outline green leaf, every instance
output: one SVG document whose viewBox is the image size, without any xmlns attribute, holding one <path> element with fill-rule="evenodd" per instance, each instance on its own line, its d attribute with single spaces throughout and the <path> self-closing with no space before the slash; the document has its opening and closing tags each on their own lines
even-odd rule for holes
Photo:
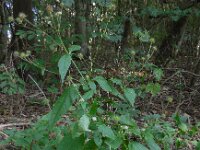
<svg viewBox="0 0 200 150">
<path fill-rule="evenodd" d="M 158 79 L 158 81 L 161 80 L 162 76 L 163 76 L 163 72 L 162 69 L 159 69 L 157 68 L 153 70 L 154 75 L 157 81 Z"/>
<path fill-rule="evenodd" d="M 89 81 L 88 84 L 91 89 L 91 91 L 92 89 L 95 94 L 96 92 L 96 85 L 93 81 Z"/>
<path fill-rule="evenodd" d="M 129 115 L 124 115 L 120 116 L 120 121 L 119 119 L 120 123 L 121 123 L 125 125 L 134 126 L 136 126 L 136 123 L 131 119 Z"/>
<path fill-rule="evenodd" d="M 97 150 L 97 146 L 94 141 L 95 140 L 90 140 L 85 144 L 84 149 L 85 150 Z"/>
<path fill-rule="evenodd" d="M 148 150 L 148 148 L 147 148 L 143 145 L 137 142 L 131 142 L 130 144 L 129 142 L 128 149 L 129 150 Z"/>
<path fill-rule="evenodd" d="M 63 93 L 59 99 L 58 99 L 53 107 L 53 109 L 50 113 L 49 126 L 50 130 L 59 119 L 60 119 L 61 115 L 65 114 L 69 109 L 72 104 L 73 104 L 74 100 L 76 100 L 79 96 L 77 89 L 73 86 L 71 86 L 67 88 Z"/>
<path fill-rule="evenodd" d="M 184 123 L 180 123 L 178 126 L 181 131 L 186 132 L 188 131 L 188 128 L 186 124 Z"/>
<path fill-rule="evenodd" d="M 60 144 L 59 143 L 57 149 L 60 150 L 83 150 L 84 146 L 85 139 L 84 136 L 80 136 L 80 137 L 73 138 L 73 134 L 72 136 L 70 133 L 66 133 L 68 134 L 65 134 L 63 139 Z"/>
<path fill-rule="evenodd" d="M 146 30 L 143 34 L 142 31 L 139 35 L 139 40 L 143 42 L 149 42 L 150 40 L 150 36 L 148 32 Z"/>
<path fill-rule="evenodd" d="M 79 122 L 79 126 L 85 131 L 92 131 L 90 130 L 89 130 L 90 120 L 88 116 L 87 115 L 83 115 L 80 119 Z"/>
<path fill-rule="evenodd" d="M 161 150 L 161 149 L 158 144 L 157 145 L 154 139 L 153 140 L 153 135 L 149 133 L 146 133 L 145 136 L 145 140 L 147 144 L 150 149 L 151 150 Z"/>
<path fill-rule="evenodd" d="M 113 82 L 112 83 L 122 86 L 123 84 L 122 85 L 122 80 L 115 78 L 114 78 L 109 79 Z"/>
<path fill-rule="evenodd" d="M 75 51 L 79 51 L 81 48 L 81 46 L 77 45 L 71 45 L 68 50 L 69 50 L 70 53 Z"/>
<path fill-rule="evenodd" d="M 198 142 L 196 146 L 196 150 L 200 150 L 200 142 Z"/>
<path fill-rule="evenodd" d="M 101 76 L 98 76 L 94 78 L 95 82 L 96 80 L 97 82 L 101 88 L 105 91 L 110 93 L 122 99 L 125 99 L 123 97 L 114 86 L 111 85 L 105 78 Z"/>
<path fill-rule="evenodd" d="M 72 60 L 70 55 L 69 54 L 65 54 L 67 55 L 62 56 L 59 61 L 58 63 L 59 71 L 59 75 L 60 73 L 62 83 L 63 83 L 68 70 L 71 64 L 71 60 Z"/>
<path fill-rule="evenodd" d="M 103 137 L 107 137 L 114 140 L 116 137 L 111 128 L 105 125 L 99 125 L 98 127 L 98 131 L 101 132 Z"/>
<path fill-rule="evenodd" d="M 96 80 L 97 82 L 102 89 L 107 92 L 112 92 L 112 88 L 108 82 L 105 78 L 101 76 L 98 76 L 94 78 L 95 82 Z"/>
<path fill-rule="evenodd" d="M 91 99 L 94 95 L 94 94 L 93 90 L 91 90 L 89 91 L 85 93 L 84 92 L 83 99 L 86 100 Z"/>
<path fill-rule="evenodd" d="M 125 98 L 129 101 L 132 106 L 133 106 L 135 102 L 136 96 L 135 90 L 131 88 L 125 88 L 124 91 Z"/>
<path fill-rule="evenodd" d="M 102 142 L 102 137 L 100 133 L 96 131 L 95 133 L 94 131 L 94 141 L 97 146 L 100 147 L 103 141 Z"/>
<path fill-rule="evenodd" d="M 154 96 L 160 92 L 161 88 L 159 83 L 154 83 L 156 84 L 152 83 L 148 83 L 146 87 L 146 91 L 149 92 Z"/>
<path fill-rule="evenodd" d="M 105 143 L 109 146 L 110 146 L 114 149 L 118 149 L 122 143 L 123 142 L 121 138 L 120 137 L 116 137 L 113 141 L 113 139 L 106 139 Z"/>
</svg>

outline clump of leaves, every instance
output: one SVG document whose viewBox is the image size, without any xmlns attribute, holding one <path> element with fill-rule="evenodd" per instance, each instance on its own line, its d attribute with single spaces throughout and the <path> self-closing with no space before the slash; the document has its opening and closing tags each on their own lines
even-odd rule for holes
<svg viewBox="0 0 200 150">
<path fill-rule="evenodd" d="M 1 71 L 0 72 L 0 92 L 10 95 L 17 94 L 23 94 L 25 90 L 25 84 L 23 80 L 16 74 L 14 69 L 7 70 L 5 67 L 6 66 L 1 66 L 0 68 L 5 68 L 0 70 L 3 70 Z"/>
</svg>

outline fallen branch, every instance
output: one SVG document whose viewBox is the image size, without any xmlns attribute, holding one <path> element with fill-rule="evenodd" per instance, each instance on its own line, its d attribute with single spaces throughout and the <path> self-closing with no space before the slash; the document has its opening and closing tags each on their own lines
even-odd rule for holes
<svg viewBox="0 0 200 150">
<path fill-rule="evenodd" d="M 0 130 L 1 132 L 4 128 L 16 126 L 27 126 L 31 124 L 29 123 L 11 123 L 9 124 L 0 124 Z"/>
</svg>

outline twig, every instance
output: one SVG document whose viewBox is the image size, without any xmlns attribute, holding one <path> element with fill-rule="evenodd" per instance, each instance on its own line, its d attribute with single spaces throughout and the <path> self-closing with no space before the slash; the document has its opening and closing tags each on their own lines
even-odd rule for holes
<svg viewBox="0 0 200 150">
<path fill-rule="evenodd" d="M 197 77 L 200 77 L 200 74 L 197 74 L 190 71 L 179 68 L 161 68 L 164 70 L 175 70 L 176 71 L 177 70 L 182 73 L 187 73 Z"/>
<path fill-rule="evenodd" d="M 3 132 L 1 131 L 0 130 L 0 135 L 2 135 L 4 139 L 7 139 L 9 136 Z"/>
<path fill-rule="evenodd" d="M 35 83 L 39 90 L 45 98 L 46 100 L 47 98 L 45 94 L 38 84 L 29 73 L 28 77 Z M 47 104 L 49 108 L 50 111 L 51 109 L 50 104 L 48 102 Z"/>
<path fill-rule="evenodd" d="M 0 124 L 0 130 L 1 132 L 4 128 L 8 127 L 17 126 L 26 126 L 31 124 L 29 123 L 12 123 L 8 124 Z"/>
</svg>

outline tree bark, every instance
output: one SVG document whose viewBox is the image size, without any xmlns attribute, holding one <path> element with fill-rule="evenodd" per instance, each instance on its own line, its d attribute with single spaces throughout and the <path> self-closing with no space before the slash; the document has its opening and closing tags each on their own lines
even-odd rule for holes
<svg viewBox="0 0 200 150">
<path fill-rule="evenodd" d="M 91 8 L 89 6 L 90 4 L 91 3 L 86 0 L 75 0 L 75 13 L 76 11 L 75 20 L 75 33 L 77 36 L 78 37 L 76 43 L 77 44 L 81 46 L 81 52 L 83 55 L 83 56 L 87 57 L 89 54 L 88 42 L 87 27 L 87 20 L 90 14 L 89 15 L 90 10 L 87 10 Z"/>
<path fill-rule="evenodd" d="M 14 19 L 17 19 L 18 18 L 20 13 L 24 13 L 27 17 L 26 18 L 28 21 L 32 23 L 33 21 L 33 17 L 32 4 L 32 0 L 13 0 L 13 15 Z M 20 39 L 15 35 L 18 30 L 26 30 L 26 29 L 16 24 L 15 24 L 13 33 L 11 42 L 11 52 L 15 52 L 13 51 L 18 50 L 23 51 L 25 44 L 24 43 L 28 42 Z"/>
<path fill-rule="evenodd" d="M 0 64 L 5 62 L 6 57 L 7 53 L 8 40 L 7 29 L 7 16 L 5 11 L 4 6 L 5 5 L 3 1 L 1 2 L 0 3 L 0 18 L 1 22 L 0 29 L 0 54 L 1 52 L 0 59 Z"/>
<path fill-rule="evenodd" d="M 187 22 L 187 16 L 183 16 L 185 17 L 181 17 L 177 22 L 172 22 L 172 24 L 167 36 L 166 37 L 163 41 L 158 49 L 158 52 L 156 53 L 155 60 L 155 64 L 158 65 L 166 65 L 170 58 L 173 58 L 174 48 L 174 44 L 178 43 L 179 40 L 181 36 L 182 30 L 185 26 Z"/>
<path fill-rule="evenodd" d="M 124 28 L 122 36 L 121 47 L 122 53 L 125 53 L 129 47 L 129 41 L 128 43 L 131 33 L 131 21 L 129 17 L 125 19 L 124 24 Z"/>
</svg>

